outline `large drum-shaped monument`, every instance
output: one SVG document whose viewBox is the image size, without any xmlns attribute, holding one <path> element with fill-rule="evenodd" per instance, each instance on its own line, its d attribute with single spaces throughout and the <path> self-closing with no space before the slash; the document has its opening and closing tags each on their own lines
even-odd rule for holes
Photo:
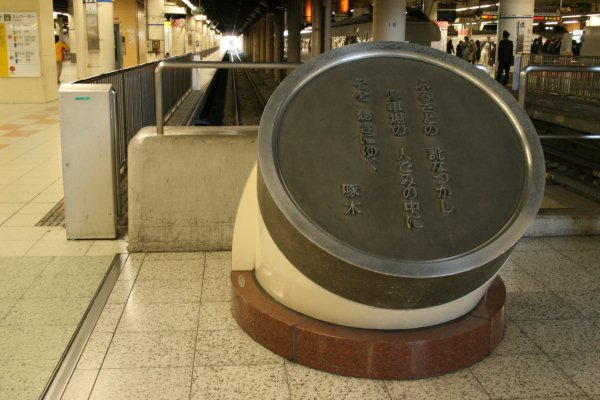
<svg viewBox="0 0 600 400">
<path fill-rule="evenodd" d="M 544 179 L 543 154 L 532 123 L 510 93 L 477 68 L 443 52 L 406 43 L 378 42 L 348 46 L 322 55 L 302 65 L 279 86 L 266 107 L 260 125 L 256 186 L 258 205 L 255 274 L 257 281 L 275 300 L 296 311 L 322 321 L 359 328 L 402 329 L 430 326 L 459 318 L 477 306 L 512 250 L 533 220 L 543 197 Z"/>
</svg>

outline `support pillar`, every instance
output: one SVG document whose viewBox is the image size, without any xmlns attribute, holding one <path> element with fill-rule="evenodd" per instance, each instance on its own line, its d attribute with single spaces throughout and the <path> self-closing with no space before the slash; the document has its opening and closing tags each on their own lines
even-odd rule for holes
<svg viewBox="0 0 600 400">
<path fill-rule="evenodd" d="M 437 16 L 438 6 L 439 0 L 424 0 L 423 7 L 423 11 L 426 16 L 431 20 L 437 20 Z"/>
<path fill-rule="evenodd" d="M 83 2 L 78 1 L 74 1 L 73 4 L 75 28 L 75 38 L 77 46 L 76 51 L 77 51 L 76 56 L 77 77 L 79 80 L 88 76 L 87 67 L 87 56 L 88 52 L 87 39 L 87 27 L 85 10 Z"/>
<path fill-rule="evenodd" d="M 165 44 L 164 19 L 164 0 L 147 0 L 147 18 L 148 40 L 154 44 L 153 50 L 149 51 L 147 61 L 150 62 L 155 60 L 164 58 Z"/>
<path fill-rule="evenodd" d="M 275 15 L 271 12 L 266 15 L 265 20 L 265 38 L 266 36 L 265 52 L 266 62 L 274 62 L 274 27 Z M 266 73 L 271 74 L 273 73 L 273 70 L 266 70 Z"/>
<path fill-rule="evenodd" d="M 340 21 L 348 18 L 349 16 L 350 4 L 350 0 L 335 0 L 335 10 L 334 8 L 335 14 L 335 21 Z"/>
<path fill-rule="evenodd" d="M 146 45 L 147 41 L 146 12 L 146 3 L 142 2 L 136 2 L 136 8 L 137 36 L 136 40 L 137 44 L 137 64 L 143 64 L 147 62 L 147 49 Z"/>
<path fill-rule="evenodd" d="M 520 53 L 529 51 L 532 40 L 532 31 L 534 11 L 534 0 L 501 0 L 499 10 L 497 36 L 497 44 L 502 38 L 503 31 L 509 32 L 509 38 L 513 43 L 513 48 L 515 53 Z"/>
<path fill-rule="evenodd" d="M 68 36 L 69 40 L 68 44 L 70 48 L 71 59 L 71 63 L 76 63 L 77 59 L 77 44 L 76 31 L 75 26 L 76 22 L 74 17 L 75 15 L 73 0 L 69 0 L 68 5 Z"/>
<path fill-rule="evenodd" d="M 251 38 L 250 33 L 251 32 L 247 31 L 243 33 L 244 42 L 243 43 L 243 51 L 247 57 L 251 55 Z"/>
<path fill-rule="evenodd" d="M 204 47 L 203 40 L 203 35 L 205 28 L 204 21 L 198 21 L 198 23 L 196 29 L 196 53 L 200 55 L 200 60 L 204 59 L 203 58 L 203 51 Z"/>
<path fill-rule="evenodd" d="M 323 38 L 322 26 L 323 14 L 322 0 L 312 0 L 311 6 L 312 8 L 312 43 L 311 56 L 315 57 L 323 52 L 322 46 Z"/>
<path fill-rule="evenodd" d="M 266 20 L 267 19 L 263 18 L 259 21 L 258 25 L 259 29 L 259 39 L 260 43 L 259 48 L 260 53 L 259 60 L 261 62 L 265 62 L 266 60 Z"/>
<path fill-rule="evenodd" d="M 328 0 L 324 1 L 323 12 L 324 12 L 322 20 L 323 39 L 322 46 L 322 52 L 330 51 L 331 47 L 331 20 L 332 12 L 331 1 Z"/>
<path fill-rule="evenodd" d="M 171 50 L 170 57 L 181 55 L 185 53 L 186 31 L 186 26 L 179 21 L 181 18 L 177 17 L 171 20 Z"/>
<path fill-rule="evenodd" d="M 423 5 L 423 13 L 432 21 L 437 20 L 438 6 L 439 0 L 424 0 Z M 445 28 L 440 27 L 440 40 L 431 42 L 431 47 L 445 52 L 447 43 L 448 35 L 448 30 L 447 26 Z"/>
<path fill-rule="evenodd" d="M 260 44 L 259 27 L 256 23 L 252 28 L 253 45 L 252 58 L 253 62 L 259 62 L 260 60 Z"/>
<path fill-rule="evenodd" d="M 301 0 L 288 0 L 287 17 L 287 28 L 288 32 L 287 41 L 287 62 L 301 62 L 301 33 L 302 4 Z"/>
<path fill-rule="evenodd" d="M 274 62 L 283 62 L 284 58 L 283 55 L 284 25 L 284 16 L 282 11 L 280 11 L 275 14 L 274 27 Z M 276 80 L 281 82 L 283 70 L 279 69 L 274 69 L 274 75 Z"/>
<path fill-rule="evenodd" d="M 99 51 L 92 52 L 88 52 L 88 62 L 89 68 L 88 73 L 93 76 L 112 71 L 115 69 L 115 44 L 113 14 L 113 1 L 97 2 L 98 33 L 99 41 Z"/>
<path fill-rule="evenodd" d="M 387 0 L 375 0 L 373 7 L 373 41 L 405 41 L 406 31 L 406 0 L 389 1 Z"/>
</svg>

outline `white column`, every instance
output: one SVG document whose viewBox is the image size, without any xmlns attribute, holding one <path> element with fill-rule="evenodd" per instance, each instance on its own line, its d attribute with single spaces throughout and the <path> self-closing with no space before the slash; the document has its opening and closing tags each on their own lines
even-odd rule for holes
<svg viewBox="0 0 600 400">
<path fill-rule="evenodd" d="M 147 61 L 150 62 L 155 60 L 164 58 L 165 41 L 164 22 L 164 0 L 147 0 L 147 6 L 146 10 L 148 35 L 147 40 L 152 41 L 157 41 L 159 44 L 159 48 L 157 52 L 152 51 L 148 53 Z"/>
<path fill-rule="evenodd" d="M 98 21 L 99 51 L 88 52 L 88 72 L 91 76 L 115 70 L 115 40 L 114 33 L 113 10 L 113 2 L 105 0 L 97 3 Z"/>
<path fill-rule="evenodd" d="M 75 26 L 76 23 L 74 19 L 74 11 L 72 5 L 69 9 L 68 20 L 68 33 L 70 52 L 72 57 L 70 62 L 76 62 L 73 59 L 73 55 L 74 53 L 76 58 L 77 51 L 77 42 Z"/>
<path fill-rule="evenodd" d="M 74 1 L 73 6 L 74 11 L 75 33 L 75 40 L 77 45 L 76 52 L 77 50 L 76 57 L 77 77 L 79 80 L 88 76 L 87 65 L 88 61 L 87 58 L 88 49 L 87 51 L 87 27 L 85 10 L 83 2 L 79 1 Z"/>
<path fill-rule="evenodd" d="M 384 0 L 375 0 L 373 6 L 373 41 L 405 41 L 406 31 L 406 0 L 398 0 L 394 1 Z"/>
<path fill-rule="evenodd" d="M 185 42 L 187 40 L 186 35 L 185 23 L 181 24 L 180 17 L 171 20 L 171 52 L 170 57 L 184 54 Z"/>
<path fill-rule="evenodd" d="M 501 0 L 499 7 L 498 25 L 496 42 L 500 42 L 504 30 L 510 33 L 509 39 L 513 42 L 514 53 L 529 52 L 532 40 L 532 31 L 534 11 L 534 0 Z"/>
<path fill-rule="evenodd" d="M 202 44 L 201 39 L 202 41 L 203 22 L 199 20 L 197 20 L 195 25 L 194 38 L 194 53 L 201 53 L 202 49 Z"/>
</svg>

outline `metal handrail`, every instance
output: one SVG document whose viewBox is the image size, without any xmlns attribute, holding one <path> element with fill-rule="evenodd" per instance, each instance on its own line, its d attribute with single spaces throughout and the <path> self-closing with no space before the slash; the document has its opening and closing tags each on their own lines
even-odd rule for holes
<svg viewBox="0 0 600 400">
<path fill-rule="evenodd" d="M 600 140 L 600 135 L 538 135 L 539 140 Z"/>
<path fill-rule="evenodd" d="M 227 69 L 293 69 L 303 64 L 299 63 L 266 63 L 262 62 L 258 63 L 237 63 L 225 62 L 203 61 L 173 62 L 167 61 L 161 61 L 155 69 L 155 102 L 156 128 L 157 134 L 164 135 L 164 115 L 162 97 L 162 69 L 189 69 L 204 68 Z"/>
<path fill-rule="evenodd" d="M 520 72 L 519 79 L 518 103 L 525 109 L 525 101 L 527 88 L 527 84 L 529 73 L 534 72 L 574 72 L 578 73 L 593 72 L 597 73 L 600 72 L 600 66 L 585 66 L 563 65 L 529 65 Z M 557 139 L 580 140 L 596 140 L 600 139 L 600 135 L 540 135 L 539 139 Z"/>
<path fill-rule="evenodd" d="M 519 79 L 519 89 L 518 100 L 522 107 L 525 107 L 526 87 L 529 73 L 534 72 L 573 72 L 577 73 L 594 72 L 600 72 L 600 66 L 586 66 L 564 65 L 529 65 L 520 72 Z"/>
<path fill-rule="evenodd" d="M 600 65 L 600 57 L 596 56 L 586 56 L 564 55 L 560 55 L 544 53 L 521 53 L 521 64 L 523 68 L 528 65 Z"/>
</svg>

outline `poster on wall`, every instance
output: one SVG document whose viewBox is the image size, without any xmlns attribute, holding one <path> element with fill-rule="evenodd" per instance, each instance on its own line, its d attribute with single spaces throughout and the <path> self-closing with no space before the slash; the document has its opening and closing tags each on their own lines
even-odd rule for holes
<svg viewBox="0 0 600 400">
<path fill-rule="evenodd" d="M 39 49 L 38 20 L 36 12 L 12 12 L 2 11 L 0 14 L 0 78 L 27 77 L 40 77 L 41 73 Z"/>
</svg>

